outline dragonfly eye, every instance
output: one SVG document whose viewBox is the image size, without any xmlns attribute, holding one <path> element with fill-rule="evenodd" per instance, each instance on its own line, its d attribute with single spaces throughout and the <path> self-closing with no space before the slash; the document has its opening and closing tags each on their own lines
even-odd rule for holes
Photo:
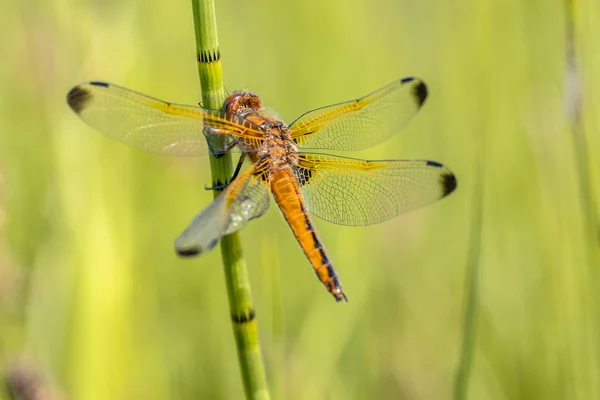
<svg viewBox="0 0 600 400">
<path fill-rule="evenodd" d="M 260 98 L 260 97 L 253 93 L 246 93 L 247 99 L 246 103 L 248 108 L 251 108 L 257 110 L 261 110 L 262 108 L 262 102 Z"/>
<path fill-rule="evenodd" d="M 253 93 L 247 92 L 235 92 L 224 100 L 223 110 L 228 113 L 233 114 L 239 114 L 246 109 L 257 110 L 257 111 L 262 109 L 262 102 L 259 96 Z"/>
<path fill-rule="evenodd" d="M 228 96 L 225 100 L 223 106 L 223 110 L 228 113 L 231 114 L 237 114 L 240 107 L 240 102 L 244 94 L 240 92 L 235 92 Z"/>
</svg>

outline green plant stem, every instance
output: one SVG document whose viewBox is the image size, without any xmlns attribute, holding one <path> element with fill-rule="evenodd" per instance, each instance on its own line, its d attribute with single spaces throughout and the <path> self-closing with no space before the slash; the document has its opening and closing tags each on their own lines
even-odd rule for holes
<svg viewBox="0 0 600 400">
<path fill-rule="evenodd" d="M 567 66 L 567 92 L 571 94 L 568 105 L 569 117 L 573 139 L 579 182 L 580 193 L 583 205 L 585 227 L 587 236 L 592 238 L 592 243 L 589 247 L 593 249 L 598 245 L 600 228 L 600 220 L 596 211 L 594 198 L 591 184 L 590 165 L 587 140 L 584 128 L 584 122 L 582 92 L 583 88 L 580 81 L 579 61 L 576 54 L 575 31 L 575 19 L 574 12 L 575 5 L 573 0 L 567 0 L 566 14 L 567 18 L 566 62 Z M 589 265 L 595 270 L 598 265 Z"/>
<path fill-rule="evenodd" d="M 577 164 L 578 180 L 584 215 L 584 226 L 586 230 L 586 236 L 592 238 L 590 249 L 594 250 L 598 244 L 600 221 L 596 211 L 593 191 L 591 185 L 590 166 L 587 140 L 584 129 L 584 122 L 582 94 L 583 88 L 580 81 L 579 61 L 576 54 L 575 31 L 575 1 L 567 0 L 566 5 L 566 47 L 567 83 L 566 92 L 570 94 L 567 106 L 569 120 L 573 137 L 575 156 Z M 593 265 L 592 261 L 595 257 L 591 256 L 590 261 L 590 267 L 597 270 L 597 265 Z"/>
<path fill-rule="evenodd" d="M 239 235 L 235 233 L 222 238 L 220 243 L 225 275 L 233 329 L 237 347 L 238 357 L 245 393 L 247 399 L 270 399 L 260 348 L 257 323 L 255 316 L 246 264 L 242 256 L 242 249 Z M 222 80 L 222 72 L 216 22 L 214 0 L 192 0 L 197 52 L 198 69 L 202 91 L 202 103 L 205 108 L 221 109 L 225 96 Z M 218 158 L 210 157 L 213 187 L 221 185 L 229 179 L 233 172 L 231 154 Z M 220 193 L 215 190 L 215 197 Z"/>
<path fill-rule="evenodd" d="M 577 2 L 573 0 L 566 0 L 565 5 L 566 27 L 566 50 L 565 54 L 566 68 L 566 79 L 567 111 L 571 128 L 576 166 L 582 210 L 584 237 L 590 239 L 584 241 L 587 270 L 585 271 L 588 291 L 583 293 L 584 304 L 589 304 L 593 307 L 598 304 L 598 292 L 600 257 L 598 250 L 600 243 L 600 217 L 597 212 L 590 170 L 589 148 L 584 125 L 584 110 L 583 93 L 584 87 L 581 83 L 579 59 L 577 51 L 576 12 Z M 600 320 L 595 309 L 587 310 L 590 327 L 584 332 L 598 332 L 600 328 Z M 594 361 L 597 366 L 600 361 L 600 349 L 598 338 L 594 335 L 589 335 L 588 340 L 590 352 L 595 355 Z M 600 386 L 597 380 L 592 377 L 592 382 L 596 382 L 594 388 L 596 395 L 600 390 Z"/>
<path fill-rule="evenodd" d="M 461 351 L 458 369 L 455 377 L 454 392 L 454 400 L 461 400 L 466 399 L 468 394 L 468 387 L 476 345 L 479 297 L 478 292 L 479 272 L 481 260 L 481 240 L 483 221 L 483 198 L 484 150 L 484 137 L 479 137 L 475 170 L 476 170 L 473 212 L 471 227 L 469 253 L 467 263 L 467 272 L 465 280 L 465 291 L 463 325 Z"/>
</svg>

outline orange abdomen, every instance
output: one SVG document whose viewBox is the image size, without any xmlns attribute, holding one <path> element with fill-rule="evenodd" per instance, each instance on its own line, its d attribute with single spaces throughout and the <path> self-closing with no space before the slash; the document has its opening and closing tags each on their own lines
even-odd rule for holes
<svg viewBox="0 0 600 400">
<path fill-rule="evenodd" d="M 272 193 L 286 220 L 320 280 L 331 294 L 335 297 L 336 301 L 347 300 L 335 271 L 319 238 L 308 214 L 307 207 L 301 194 L 298 182 L 290 168 L 286 167 L 280 170 L 272 171 L 270 175 L 270 184 Z"/>
</svg>

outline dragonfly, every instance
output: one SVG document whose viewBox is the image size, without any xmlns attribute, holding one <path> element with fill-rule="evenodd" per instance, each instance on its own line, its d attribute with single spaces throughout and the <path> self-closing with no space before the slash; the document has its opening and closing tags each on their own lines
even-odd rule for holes
<svg viewBox="0 0 600 400">
<path fill-rule="evenodd" d="M 404 213 L 432 203 L 452 193 L 458 185 L 455 175 L 441 163 L 428 160 L 367 160 L 322 153 L 318 151 L 356 151 L 370 148 L 387 140 L 403 128 L 422 107 L 428 95 L 427 85 L 419 78 L 407 77 L 391 83 L 361 98 L 314 109 L 303 114 L 288 125 L 263 107 L 261 98 L 252 92 L 237 91 L 226 97 L 221 110 L 165 102 L 107 82 L 93 81 L 74 86 L 67 94 L 67 103 L 85 123 L 108 137 L 122 142 L 134 148 L 153 153 L 182 156 L 212 155 L 218 157 L 229 152 L 239 154 L 239 160 L 232 177 L 223 185 L 212 187 L 222 192 L 198 214 L 175 241 L 175 250 L 180 256 L 187 257 L 206 253 L 215 247 L 222 237 L 238 231 L 267 211 L 272 196 L 320 281 L 338 302 L 347 300 L 337 273 L 315 228 L 311 215 L 336 224 L 348 226 L 363 226 L 380 223 Z M 242 166 L 248 160 L 251 165 L 242 172 Z"/>
</svg>

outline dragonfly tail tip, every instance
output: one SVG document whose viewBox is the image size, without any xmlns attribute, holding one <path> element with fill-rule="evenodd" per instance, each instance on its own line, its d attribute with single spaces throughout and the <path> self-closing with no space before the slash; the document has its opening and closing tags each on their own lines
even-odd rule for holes
<svg viewBox="0 0 600 400">
<path fill-rule="evenodd" d="M 343 301 L 347 303 L 348 303 L 348 301 L 347 297 L 344 292 L 340 290 L 339 292 L 333 293 L 333 295 L 335 299 L 338 303 Z"/>
</svg>

